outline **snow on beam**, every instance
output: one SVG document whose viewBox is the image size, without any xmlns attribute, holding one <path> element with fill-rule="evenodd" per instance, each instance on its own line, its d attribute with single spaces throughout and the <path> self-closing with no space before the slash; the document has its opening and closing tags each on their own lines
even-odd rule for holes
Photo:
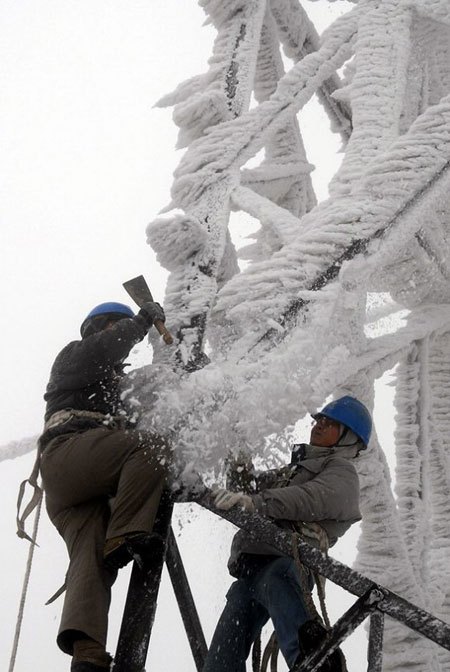
<svg viewBox="0 0 450 672">
<path fill-rule="evenodd" d="M 346 362 L 343 372 L 335 375 L 340 377 L 342 385 L 349 378 L 356 375 L 360 372 L 367 374 L 375 368 L 374 377 L 378 377 L 385 371 L 393 367 L 413 341 L 420 340 L 433 333 L 442 333 L 450 328 L 450 304 L 446 305 L 436 305 L 422 306 L 409 314 L 405 327 L 400 328 L 393 334 L 382 336 L 368 341 L 366 350 L 361 354 Z M 0 461 L 19 457 L 36 448 L 39 436 L 35 436 L 11 442 L 0 448 Z"/>
<path fill-rule="evenodd" d="M 9 459 L 14 459 L 26 454 L 35 449 L 36 449 L 39 437 L 37 434 L 36 436 L 28 437 L 13 441 L 1 447 L 0 448 L 0 462 Z"/>
<path fill-rule="evenodd" d="M 428 393 L 430 406 L 429 427 L 431 442 L 428 469 L 430 482 L 428 493 L 434 514 L 428 525 L 427 533 L 431 539 L 427 550 L 429 562 L 427 584 L 434 611 L 449 622 L 450 617 L 450 607 L 442 586 L 450 586 L 450 570 L 448 560 L 450 549 L 450 504 L 448 494 L 450 490 L 450 473 L 448 467 L 448 458 L 450 443 L 450 420 L 448 411 L 450 400 L 450 332 L 442 334 L 435 334 L 429 340 L 428 375 Z"/>
<path fill-rule="evenodd" d="M 237 173 L 215 176 L 214 185 L 205 198 L 195 199 L 186 210 L 186 215 L 203 229 L 205 235 L 201 249 L 171 271 L 168 279 L 165 302 L 168 317 L 175 326 L 180 345 L 177 354 L 181 356 L 183 366 L 193 368 L 200 359 L 207 315 L 215 298 L 219 284 L 228 278 L 238 267 L 233 261 L 233 249 L 228 232 L 229 204 L 229 195 L 237 181 Z M 212 0 L 203 3 L 219 31 L 215 46 L 214 62 L 210 61 L 211 70 L 217 72 L 214 86 L 224 92 L 232 115 L 241 114 L 249 103 L 253 80 L 262 22 L 264 17 L 265 5 L 264 0 L 252 0 L 244 3 L 236 1 L 225 6 Z M 157 349 L 156 359 L 166 359 L 170 354 Z M 189 126 L 189 113 L 182 123 Z M 177 185 L 187 178 L 180 178 L 178 169 Z M 207 155 L 200 160 L 207 161 Z"/>
<path fill-rule="evenodd" d="M 261 165 L 256 169 L 242 171 L 241 180 L 251 179 L 254 190 L 273 200 L 296 216 L 301 216 L 314 207 L 317 202 L 309 173 L 312 168 L 307 160 L 306 153 L 297 117 L 293 114 L 284 127 L 280 127 L 267 141 L 264 148 L 265 157 Z M 280 52 L 280 47 L 274 18 L 270 11 L 266 11 L 261 33 L 254 86 L 254 96 L 258 103 L 268 100 L 276 89 L 279 81 L 285 74 L 284 64 Z"/>
<path fill-rule="evenodd" d="M 268 198 L 261 196 L 248 187 L 239 186 L 234 189 L 231 195 L 231 201 L 234 208 L 242 210 L 261 222 L 262 227 L 267 226 L 273 229 L 279 238 L 280 242 L 280 247 L 285 244 L 290 242 L 297 234 L 300 226 L 300 220 L 285 209 L 279 206 Z"/>
<path fill-rule="evenodd" d="M 424 493 L 428 490 L 426 468 L 429 458 L 429 439 L 427 435 L 428 421 L 427 374 L 426 370 L 428 342 L 426 337 L 417 342 L 400 364 L 396 370 L 396 383 L 394 404 L 396 412 L 394 433 L 397 459 L 395 490 L 400 520 L 407 549 L 417 583 L 425 588 L 424 583 L 424 561 L 427 551 L 425 543 L 429 543 L 427 528 L 431 516 L 429 496 Z"/>
<path fill-rule="evenodd" d="M 411 30 L 412 10 L 403 3 L 381 0 L 375 3 L 369 2 L 360 3 L 357 39 L 355 45 L 355 57 L 350 67 L 354 73 L 348 88 L 352 110 L 353 130 L 339 171 L 329 186 L 330 195 L 334 196 L 352 192 L 353 187 L 368 164 L 376 160 L 380 153 L 386 150 L 399 134 L 400 117 L 407 84 L 406 67 L 411 51 Z"/>
<path fill-rule="evenodd" d="M 447 281 L 450 281 L 450 266 L 446 250 L 446 246 L 441 231 L 440 233 L 438 241 L 436 241 L 436 234 L 435 232 L 432 239 L 427 234 L 425 230 L 421 229 L 415 234 L 415 238 L 419 246 L 424 250 L 427 255 L 435 264 L 443 278 Z"/>
<path fill-rule="evenodd" d="M 362 372 L 366 372 L 377 366 L 377 377 L 390 368 L 400 359 L 412 342 L 421 340 L 434 333 L 441 333 L 450 329 L 450 304 L 440 304 L 438 305 L 422 305 L 409 314 L 405 326 L 398 329 L 395 333 L 368 340 L 366 350 L 345 364 L 344 370 L 348 377 L 342 379 L 343 384 L 347 378 Z"/>
<path fill-rule="evenodd" d="M 216 310 L 231 314 L 235 323 L 244 315 L 247 323 L 260 320 L 261 310 L 264 304 L 264 316 L 278 322 L 279 326 L 265 331 L 254 343 L 276 339 L 276 333 L 295 321 L 305 308 L 309 306 L 316 293 L 336 279 L 344 263 L 368 251 L 371 242 L 379 241 L 371 247 L 372 256 L 365 257 L 366 270 L 358 265 L 357 274 L 373 274 L 406 243 L 422 225 L 428 213 L 448 198 L 450 172 L 450 95 L 418 117 L 406 134 L 400 137 L 387 152 L 379 156 L 353 190 L 351 196 L 326 201 L 302 218 L 302 229 L 293 244 L 284 247 L 268 261 L 254 264 L 229 282 L 220 292 Z M 346 263 L 346 274 L 352 266 Z"/>
<path fill-rule="evenodd" d="M 271 0 L 270 5 L 272 13 L 277 23 L 280 39 L 283 44 L 287 56 L 291 58 L 296 62 L 300 61 L 307 55 L 320 49 L 320 38 L 302 5 L 296 0 Z M 338 75 L 334 73 L 322 83 L 317 92 L 319 100 L 323 106 L 332 122 L 332 129 L 342 134 L 344 139 L 348 139 L 352 133 L 351 111 L 346 104 L 333 96 L 334 92 L 341 88 L 342 84 Z M 351 11 L 355 13 L 359 12 L 358 6 Z"/>
<path fill-rule="evenodd" d="M 219 511 L 210 503 L 210 498 L 207 494 L 198 503 L 212 512 L 246 531 L 253 539 L 265 542 L 281 551 L 284 555 L 293 556 L 293 543 L 297 543 L 300 559 L 305 564 L 354 595 L 362 596 L 369 591 L 376 589 L 380 591 L 380 602 L 378 608 L 384 613 L 401 622 L 450 651 L 450 625 L 444 622 L 392 592 L 382 586 L 377 585 L 370 579 L 332 558 L 327 556 L 292 534 L 279 528 L 268 519 L 256 514 L 250 514 L 235 507 L 227 511 Z"/>
<path fill-rule="evenodd" d="M 270 324 L 270 310 L 278 317 L 276 309 L 289 291 L 299 294 L 299 280 L 307 269 L 317 268 L 321 250 L 316 244 L 312 251 L 304 245 L 297 250 L 288 245 L 266 263 L 253 265 L 263 270 L 254 285 L 245 277 L 242 296 L 232 287 L 248 273 L 230 281 L 223 291 L 230 300 L 228 306 L 219 305 L 227 320 L 233 319 L 241 331 L 222 329 L 220 347 L 228 340 L 231 349 L 225 363 L 218 355 L 217 362 L 187 380 L 174 393 L 162 391 L 156 408 L 145 421 L 151 428 L 156 417 L 163 427 L 176 427 L 176 442 L 183 459 L 196 465 L 216 466 L 224 456 L 223 451 L 238 445 L 248 445 L 250 451 L 256 451 L 268 434 L 278 432 L 315 407 L 349 376 L 347 369 L 359 350 L 354 348 L 355 331 L 353 322 L 344 323 L 338 304 L 339 292 L 350 295 L 364 291 L 364 274 L 350 293 L 340 284 L 331 282 L 319 292 L 302 292 L 302 297 L 310 302 L 308 317 L 291 330 L 283 342 L 267 339 L 266 347 L 255 350 L 255 358 L 246 355 L 258 332 L 257 325 Z M 395 244 L 378 247 L 379 263 L 398 248 L 426 218 L 430 210 L 437 205 L 428 199 L 437 195 L 429 186 L 436 185 L 443 158 L 438 152 L 446 150 L 444 129 L 449 127 L 445 104 L 428 111 L 418 123 L 419 130 L 426 127 L 433 137 L 442 137 L 443 142 L 428 147 L 425 133 L 413 132 L 399 140 L 400 152 L 391 152 L 387 164 L 394 164 L 390 172 L 383 161 L 378 163 L 373 184 L 369 180 L 371 200 L 367 202 L 367 219 L 381 218 L 386 203 L 375 198 L 378 192 L 383 195 L 392 209 L 400 204 L 389 196 L 389 190 L 404 187 L 406 198 L 418 205 L 419 216 L 408 217 L 396 228 L 401 234 Z M 341 236 L 335 210 L 326 223 L 337 231 L 333 242 L 344 245 L 347 240 L 345 226 Z M 409 196 L 408 186 L 429 179 L 419 194 L 412 189 Z M 288 257 L 280 268 L 274 268 L 272 260 L 287 252 Z M 406 157 L 404 168 L 412 171 L 413 175 L 402 176 L 400 155 Z M 421 170 L 415 170 L 405 146 L 409 149 Z M 426 162 L 420 151 L 422 146 L 427 148 Z M 391 348 L 394 352 L 399 343 L 392 338 Z M 443 180 L 443 191 L 448 195 L 448 184 Z M 404 215 L 407 209 L 403 202 L 399 211 Z M 437 117 L 441 125 L 430 123 Z M 330 251 L 323 245 L 323 256 Z M 369 272 L 377 272 L 375 263 Z M 427 316 L 426 329 L 430 327 L 429 320 Z M 330 323 L 336 326 L 330 333 Z M 310 239 L 315 232 L 311 226 Z M 279 336 L 278 326 L 273 332 Z"/>
<path fill-rule="evenodd" d="M 181 325 L 179 335 L 185 346 L 186 352 L 184 359 L 200 347 L 206 325 L 206 318 L 216 295 L 217 285 L 215 277 L 225 249 L 225 237 L 230 195 L 239 178 L 237 170 L 248 158 L 256 153 L 267 141 L 264 132 L 276 119 L 276 128 L 270 129 L 273 133 L 290 122 L 294 113 L 307 101 L 326 78 L 346 61 L 351 52 L 348 42 L 355 35 L 357 21 L 349 22 L 337 21 L 334 29 L 328 33 L 328 39 L 318 52 L 308 56 L 280 81 L 276 91 L 270 99 L 260 104 L 256 109 L 230 122 L 226 122 L 212 128 L 202 137 L 192 143 L 175 172 L 175 180 L 172 190 L 173 200 L 170 207 L 180 207 L 203 224 L 208 233 L 208 243 L 202 252 L 169 276 L 165 303 L 170 317 Z M 241 88 L 247 86 L 252 74 L 246 70 L 244 77 L 239 80 Z M 258 13 L 250 17 L 253 23 L 263 19 Z M 255 27 L 247 33 L 252 41 L 257 31 Z M 236 56 L 235 63 L 241 62 Z"/>
<path fill-rule="evenodd" d="M 448 0 L 412 0 L 412 5 L 421 16 L 449 25 L 450 25 L 450 6 Z"/>
<path fill-rule="evenodd" d="M 175 179 L 172 189 L 172 207 L 191 208 L 202 198 L 214 200 L 214 196 L 209 194 L 224 177 L 227 172 L 232 174 L 264 147 L 267 137 L 288 122 L 294 113 L 303 107 L 322 83 L 352 55 L 352 44 L 357 28 L 356 17 L 346 16 L 335 22 L 327 34 L 327 38 L 318 51 L 307 56 L 297 64 L 281 79 L 275 92 L 268 100 L 234 120 L 226 122 L 212 128 L 202 137 L 191 144 L 175 172 Z"/>
</svg>

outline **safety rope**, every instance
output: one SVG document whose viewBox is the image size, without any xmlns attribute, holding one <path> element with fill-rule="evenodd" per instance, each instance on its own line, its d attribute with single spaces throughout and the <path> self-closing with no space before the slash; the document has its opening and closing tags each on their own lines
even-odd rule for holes
<svg viewBox="0 0 450 672">
<path fill-rule="evenodd" d="M 331 629 L 331 624 L 326 606 L 325 595 L 325 578 L 314 571 L 313 574 L 317 588 L 318 596 L 321 609 L 322 617 L 327 629 Z"/>
<path fill-rule="evenodd" d="M 252 651 L 252 672 L 260 672 L 261 668 L 261 637 L 262 636 L 258 635 L 253 644 Z"/>
<path fill-rule="evenodd" d="M 279 649 L 277 638 L 275 632 L 273 632 L 265 648 L 261 664 L 261 672 L 267 672 L 267 667 L 270 660 L 270 672 L 277 672 L 277 661 L 278 657 Z"/>
<path fill-rule="evenodd" d="M 302 536 L 297 532 L 292 532 L 292 548 L 294 560 L 299 574 L 302 591 L 305 601 L 305 605 L 309 614 L 310 619 L 315 620 L 321 620 L 320 616 L 314 603 L 308 581 L 308 577 L 304 566 L 300 558 L 298 548 L 298 541 L 302 540 Z"/>
<path fill-rule="evenodd" d="M 316 572 L 312 572 L 316 586 L 322 615 L 320 616 L 313 600 L 308 580 L 308 575 L 299 555 L 298 546 L 298 540 L 315 540 L 323 553 L 328 554 L 328 537 L 325 530 L 319 525 L 315 523 L 302 524 L 300 533 L 296 531 L 292 533 L 292 547 L 293 555 L 299 575 L 302 592 L 305 600 L 305 604 L 311 620 L 323 621 L 327 629 L 332 629 L 326 606 L 325 595 L 325 578 Z M 267 668 L 270 661 L 270 672 L 277 672 L 277 661 L 279 650 L 276 633 L 273 632 L 265 648 L 261 660 L 261 641 L 259 636 L 254 643 L 252 653 L 252 672 L 267 672 Z"/>
<path fill-rule="evenodd" d="M 28 557 L 22 590 L 14 637 L 13 645 L 8 672 L 13 672 L 15 666 L 23 619 L 24 611 L 32 565 L 33 558 L 35 549 L 42 504 L 42 497 L 37 504 L 31 540 L 32 542 L 29 547 Z"/>
<path fill-rule="evenodd" d="M 42 449 L 40 441 L 38 443 L 35 461 L 30 476 L 20 484 L 17 505 L 16 524 L 17 522 L 17 535 L 21 538 L 26 539 L 32 543 L 34 543 L 32 539 L 28 535 L 25 530 L 25 521 L 36 507 L 40 504 L 43 496 L 43 492 L 38 482 Z M 32 498 L 25 508 L 22 514 L 21 513 L 22 504 L 27 484 L 33 488 L 33 494 Z"/>
</svg>

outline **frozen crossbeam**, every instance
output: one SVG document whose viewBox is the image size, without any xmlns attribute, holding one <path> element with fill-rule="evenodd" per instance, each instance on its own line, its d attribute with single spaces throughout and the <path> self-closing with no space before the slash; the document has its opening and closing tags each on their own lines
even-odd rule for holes
<svg viewBox="0 0 450 672">
<path fill-rule="evenodd" d="M 450 158 L 437 171 L 426 184 L 412 194 L 391 217 L 384 221 L 381 225 L 368 235 L 350 240 L 348 245 L 344 250 L 339 252 L 335 259 L 331 259 L 325 269 L 317 274 L 301 291 L 308 292 L 319 292 L 338 277 L 344 263 L 352 261 L 359 255 L 370 252 L 370 244 L 385 237 L 401 220 L 411 212 L 416 205 L 421 205 L 421 198 L 429 195 L 436 186 L 448 179 L 450 168 Z M 312 299 L 299 297 L 291 301 L 278 320 L 281 329 L 273 327 L 269 329 L 249 348 L 249 353 L 258 346 L 266 343 L 275 344 L 280 342 L 287 334 L 290 328 L 296 324 L 303 311 L 310 305 Z"/>
<path fill-rule="evenodd" d="M 210 497 L 206 495 L 198 503 L 212 512 L 246 531 L 253 539 L 267 543 L 288 556 L 293 556 L 293 543 L 297 544 L 300 558 L 303 564 L 358 597 L 374 593 L 381 595 L 376 604 L 377 611 L 381 612 L 402 623 L 446 649 L 450 651 L 450 626 L 443 621 L 352 569 L 332 558 L 328 557 L 305 542 L 300 540 L 291 533 L 279 528 L 269 520 L 257 514 L 250 514 L 238 509 L 233 508 L 228 511 L 220 511 L 212 505 Z"/>
</svg>

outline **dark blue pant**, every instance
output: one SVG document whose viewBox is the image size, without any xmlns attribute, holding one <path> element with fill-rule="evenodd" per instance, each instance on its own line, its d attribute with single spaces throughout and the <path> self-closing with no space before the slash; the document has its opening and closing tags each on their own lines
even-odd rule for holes
<svg viewBox="0 0 450 672">
<path fill-rule="evenodd" d="M 280 648 L 289 667 L 292 667 L 299 654 L 298 639 L 298 628 L 309 618 L 300 584 L 298 571 L 293 558 L 279 557 L 270 562 L 258 571 L 250 572 L 248 576 L 239 579 L 232 584 L 227 594 L 227 603 L 217 625 L 206 660 L 203 672 L 246 672 L 246 660 L 249 655 L 252 644 L 269 618 L 272 620 Z"/>
</svg>

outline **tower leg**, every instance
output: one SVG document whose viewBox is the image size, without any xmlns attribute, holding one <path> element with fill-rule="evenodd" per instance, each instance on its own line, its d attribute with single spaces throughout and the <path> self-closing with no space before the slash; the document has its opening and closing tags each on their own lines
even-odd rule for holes
<svg viewBox="0 0 450 672">
<path fill-rule="evenodd" d="M 165 557 L 173 507 L 168 495 L 163 495 L 154 527 L 155 541 L 142 557 L 143 563 L 141 568 L 137 562 L 134 562 L 121 625 L 114 665 L 114 672 L 145 672 L 145 666 L 151 633 L 155 615 L 162 570 Z"/>
</svg>

